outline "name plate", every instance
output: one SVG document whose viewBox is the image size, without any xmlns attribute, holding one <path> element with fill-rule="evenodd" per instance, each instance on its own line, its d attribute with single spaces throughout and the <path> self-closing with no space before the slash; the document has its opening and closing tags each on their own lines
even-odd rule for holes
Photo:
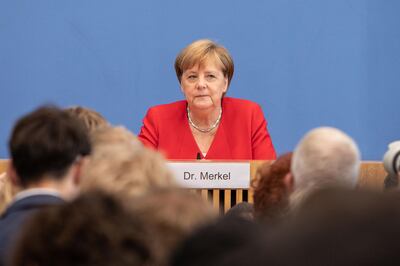
<svg viewBox="0 0 400 266">
<path fill-rule="evenodd" d="M 211 163 L 203 162 L 169 162 L 168 165 L 172 171 L 178 184 L 184 187 L 200 189 L 208 189 L 212 188 L 221 189 L 248 189 L 250 184 L 250 162 L 244 162 L 237 163 L 231 162 L 215 162 Z"/>
</svg>

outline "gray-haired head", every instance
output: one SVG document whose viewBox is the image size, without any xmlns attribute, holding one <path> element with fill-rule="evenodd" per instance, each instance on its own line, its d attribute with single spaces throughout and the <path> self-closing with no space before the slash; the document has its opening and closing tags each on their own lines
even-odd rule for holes
<svg viewBox="0 0 400 266">
<path fill-rule="evenodd" d="M 360 164 L 360 152 L 354 140 L 346 134 L 338 129 L 329 127 L 321 127 L 312 130 L 305 135 L 298 144 L 294 151 L 291 166 L 291 171 L 294 178 L 294 191 L 290 200 L 292 206 L 298 205 L 304 198 L 312 192 L 317 189 L 334 186 L 348 187 L 356 187 Z"/>
</svg>

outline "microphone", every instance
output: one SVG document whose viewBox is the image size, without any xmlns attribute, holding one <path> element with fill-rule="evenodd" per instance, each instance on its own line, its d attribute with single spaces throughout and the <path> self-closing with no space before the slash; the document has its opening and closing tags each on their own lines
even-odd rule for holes
<svg viewBox="0 0 400 266">
<path fill-rule="evenodd" d="M 203 159 L 201 157 L 201 156 L 200 152 L 198 152 L 197 155 L 196 159 L 199 160 Z"/>
</svg>

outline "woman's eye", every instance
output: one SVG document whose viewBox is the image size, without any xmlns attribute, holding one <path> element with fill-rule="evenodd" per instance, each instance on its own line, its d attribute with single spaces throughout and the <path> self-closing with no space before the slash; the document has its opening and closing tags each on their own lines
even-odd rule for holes
<svg viewBox="0 0 400 266">
<path fill-rule="evenodd" d="M 206 76 L 208 79 L 212 79 L 216 78 L 216 76 L 211 74 Z"/>
<path fill-rule="evenodd" d="M 198 77 L 194 75 L 189 75 L 187 78 L 187 79 L 192 80 L 196 79 Z"/>
</svg>

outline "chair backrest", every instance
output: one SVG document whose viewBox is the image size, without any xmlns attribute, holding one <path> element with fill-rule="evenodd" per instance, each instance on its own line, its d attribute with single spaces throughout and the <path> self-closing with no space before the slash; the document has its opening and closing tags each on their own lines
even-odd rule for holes
<svg viewBox="0 0 400 266">
<path fill-rule="evenodd" d="M 6 172 L 8 163 L 8 160 L 4 160 L 0 159 L 0 173 Z"/>
</svg>

